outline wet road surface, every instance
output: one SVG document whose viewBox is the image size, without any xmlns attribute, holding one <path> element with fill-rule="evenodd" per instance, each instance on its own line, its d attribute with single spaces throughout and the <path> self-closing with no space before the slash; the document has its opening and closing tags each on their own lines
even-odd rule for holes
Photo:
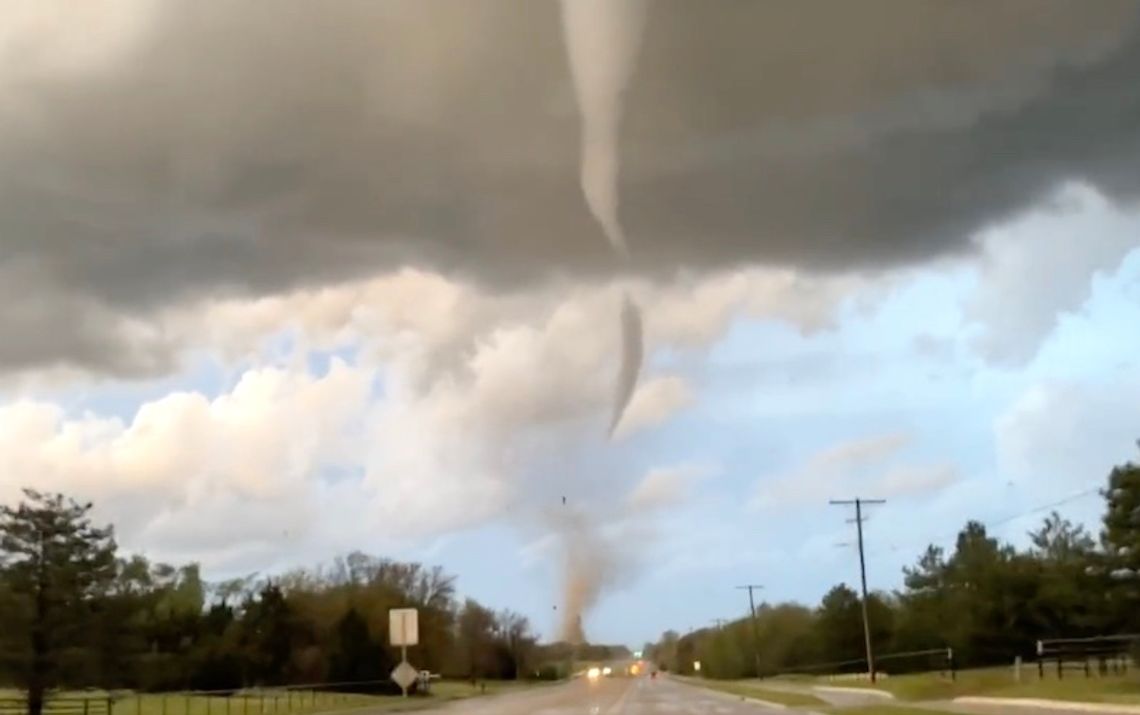
<svg viewBox="0 0 1140 715">
<path fill-rule="evenodd" d="M 436 709 L 417 712 L 444 715 L 737 715 L 778 712 L 795 713 L 792 709 L 772 709 L 732 696 L 674 682 L 663 678 L 604 678 L 594 681 L 581 678 L 566 684 L 548 686 L 502 695 L 456 702 Z"/>
</svg>

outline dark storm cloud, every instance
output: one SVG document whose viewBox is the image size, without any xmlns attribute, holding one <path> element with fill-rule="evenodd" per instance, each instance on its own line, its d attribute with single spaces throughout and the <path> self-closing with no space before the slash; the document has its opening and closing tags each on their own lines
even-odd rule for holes
<svg viewBox="0 0 1140 715">
<path fill-rule="evenodd" d="M 126 52 L 93 71 L 35 72 L 0 67 L 0 235 L 0 268 L 32 264 L 42 281 L 17 295 L 0 285 L 4 300 L 48 304 L 56 291 L 110 313 L 139 314 L 187 298 L 236 292 L 254 294 L 406 265 L 436 268 L 495 285 L 536 282 L 553 273 L 595 275 L 614 270 L 613 255 L 585 207 L 578 179 L 579 122 L 555 3 L 524 0 L 209 3 L 157 0 L 157 10 Z M 1088 179 L 1119 198 L 1132 198 L 1140 185 L 1140 48 L 1133 2 L 1005 1 L 976 4 L 909 0 L 849 3 L 653 1 L 626 101 L 620 144 L 622 217 L 633 257 L 622 270 L 661 275 L 681 266 L 710 269 L 752 263 L 779 263 L 818 271 L 914 262 L 968 248 L 971 231 L 1025 208 L 1066 178 Z M 0 367 L 67 358 L 67 341 L 49 341 L 42 350 L 0 351 Z M 20 306 L 0 314 L 0 331 L 20 326 L 6 317 Z"/>
</svg>

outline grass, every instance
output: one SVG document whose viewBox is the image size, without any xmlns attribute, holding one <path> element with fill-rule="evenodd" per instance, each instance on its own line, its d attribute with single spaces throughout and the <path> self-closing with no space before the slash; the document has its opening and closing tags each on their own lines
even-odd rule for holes
<svg viewBox="0 0 1140 715">
<path fill-rule="evenodd" d="M 954 682 L 936 673 L 892 676 L 881 680 L 873 686 L 865 681 L 834 683 L 848 687 L 872 687 L 890 692 L 899 699 L 909 701 L 944 700 L 962 696 L 975 696 L 1054 699 L 1061 700 L 1129 704 L 1140 704 L 1140 675 L 1135 674 L 1085 678 L 1084 673 L 1070 673 L 1063 679 L 1057 679 L 1053 673 L 1048 673 L 1044 679 L 1039 679 L 1035 670 L 1026 667 L 1022 672 L 1022 683 L 1014 682 L 1011 667 L 961 671 Z"/>
<path fill-rule="evenodd" d="M 486 681 L 485 688 L 462 681 L 434 681 L 431 686 L 431 695 L 424 697 L 401 697 L 315 691 L 257 690 L 242 691 L 231 697 L 216 695 L 177 693 L 136 694 L 128 693 L 117 695 L 108 714 L 107 705 L 108 693 L 99 691 L 80 691 L 57 693 L 56 698 L 89 699 L 89 715 L 308 715 L 365 708 L 376 711 L 395 712 L 414 710 L 437 706 L 444 702 L 514 691 L 533 685 L 526 682 Z M 23 695 L 17 691 L 0 689 L 0 698 L 17 698 Z M 74 707 L 76 715 L 81 715 L 83 706 L 79 704 Z"/>
<path fill-rule="evenodd" d="M 315 692 L 264 691 L 238 694 L 232 697 L 206 695 L 168 694 L 128 695 L 116 701 L 110 715 L 286 715 L 300 715 L 375 706 L 381 707 L 394 698 L 358 694 Z"/>
<path fill-rule="evenodd" d="M 743 680 L 727 681 L 691 679 L 684 680 L 698 686 L 727 693 L 776 703 L 792 707 L 811 706 L 824 706 L 827 702 L 809 693 L 765 688 L 754 681 Z"/>
<path fill-rule="evenodd" d="M 833 709 L 828 712 L 842 713 L 845 715 L 931 715 L 931 713 L 939 713 L 939 711 L 914 707 L 889 705 L 876 705 L 856 708 Z"/>
<path fill-rule="evenodd" d="M 531 688 L 544 684 L 560 681 L 489 681 L 479 681 L 486 684 L 485 691 L 479 686 L 472 686 L 468 681 L 434 681 L 431 686 L 431 697 L 427 700 L 456 700 L 485 695 L 503 694 Z"/>
</svg>

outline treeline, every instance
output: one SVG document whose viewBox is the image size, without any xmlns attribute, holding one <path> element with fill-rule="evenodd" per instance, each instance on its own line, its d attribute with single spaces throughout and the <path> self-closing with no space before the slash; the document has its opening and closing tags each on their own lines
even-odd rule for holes
<svg viewBox="0 0 1140 715">
<path fill-rule="evenodd" d="M 420 644 L 409 649 L 409 660 L 418 668 L 469 679 L 555 677 L 525 617 L 510 611 L 494 611 L 471 599 L 457 600 L 454 578 L 439 569 L 353 553 L 320 568 L 294 571 L 274 578 L 245 578 L 210 585 L 202 580 L 197 564 L 172 566 L 118 553 L 111 528 L 94 527 L 89 517 L 91 505 L 77 503 L 65 497 L 27 490 L 22 504 L 0 507 L 0 683 L 28 689 L 31 700 L 49 688 L 221 689 L 310 683 L 384 681 L 398 661 L 398 651 L 388 646 L 388 609 L 396 607 L 418 607 Z"/>
<path fill-rule="evenodd" d="M 951 648 L 958 668 L 1010 663 L 1015 656 L 1033 659 L 1037 639 L 1140 633 L 1140 466 L 1130 463 L 1113 469 L 1103 492 L 1105 511 L 1098 538 L 1053 512 L 1030 537 L 1030 546 L 1020 550 L 989 535 L 984 524 L 972 521 L 963 527 L 951 552 L 930 544 L 913 566 L 904 569 L 904 587 L 892 593 L 876 592 L 868 597 L 868 618 L 875 652 L 884 655 L 938 649 L 937 654 L 881 660 L 879 671 L 935 670 L 946 665 L 945 648 Z M 861 598 L 853 588 L 841 583 L 830 590 L 815 608 L 793 603 L 759 606 L 755 623 L 748 616 L 717 629 L 705 629 L 684 635 L 669 631 L 646 649 L 662 668 L 690 674 L 699 660 L 703 676 L 733 678 L 801 671 L 850 672 L 866 670 Z"/>
</svg>

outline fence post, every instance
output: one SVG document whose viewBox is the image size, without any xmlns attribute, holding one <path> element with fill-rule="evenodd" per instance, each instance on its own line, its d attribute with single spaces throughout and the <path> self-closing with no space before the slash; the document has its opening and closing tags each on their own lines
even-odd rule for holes
<svg viewBox="0 0 1140 715">
<path fill-rule="evenodd" d="M 208 692 L 205 696 L 207 708 L 207 715 L 212 715 L 212 697 Z"/>
<path fill-rule="evenodd" d="M 83 702 L 83 715 L 89 715 L 89 699 L 84 697 Z"/>
<path fill-rule="evenodd" d="M 141 715 L 142 709 L 141 707 L 142 697 L 141 693 L 136 693 L 136 715 Z"/>
<path fill-rule="evenodd" d="M 161 715 L 167 715 L 168 696 L 164 693 L 161 697 Z"/>
<path fill-rule="evenodd" d="M 230 715 L 231 706 L 232 692 L 226 697 L 226 715 Z"/>
<path fill-rule="evenodd" d="M 1039 657 L 1037 662 L 1038 666 L 1039 679 L 1043 681 L 1044 675 L 1044 663 Z"/>
<path fill-rule="evenodd" d="M 1057 675 L 1058 679 L 1063 679 L 1063 659 L 1059 654 L 1056 660 L 1057 668 Z"/>
</svg>

